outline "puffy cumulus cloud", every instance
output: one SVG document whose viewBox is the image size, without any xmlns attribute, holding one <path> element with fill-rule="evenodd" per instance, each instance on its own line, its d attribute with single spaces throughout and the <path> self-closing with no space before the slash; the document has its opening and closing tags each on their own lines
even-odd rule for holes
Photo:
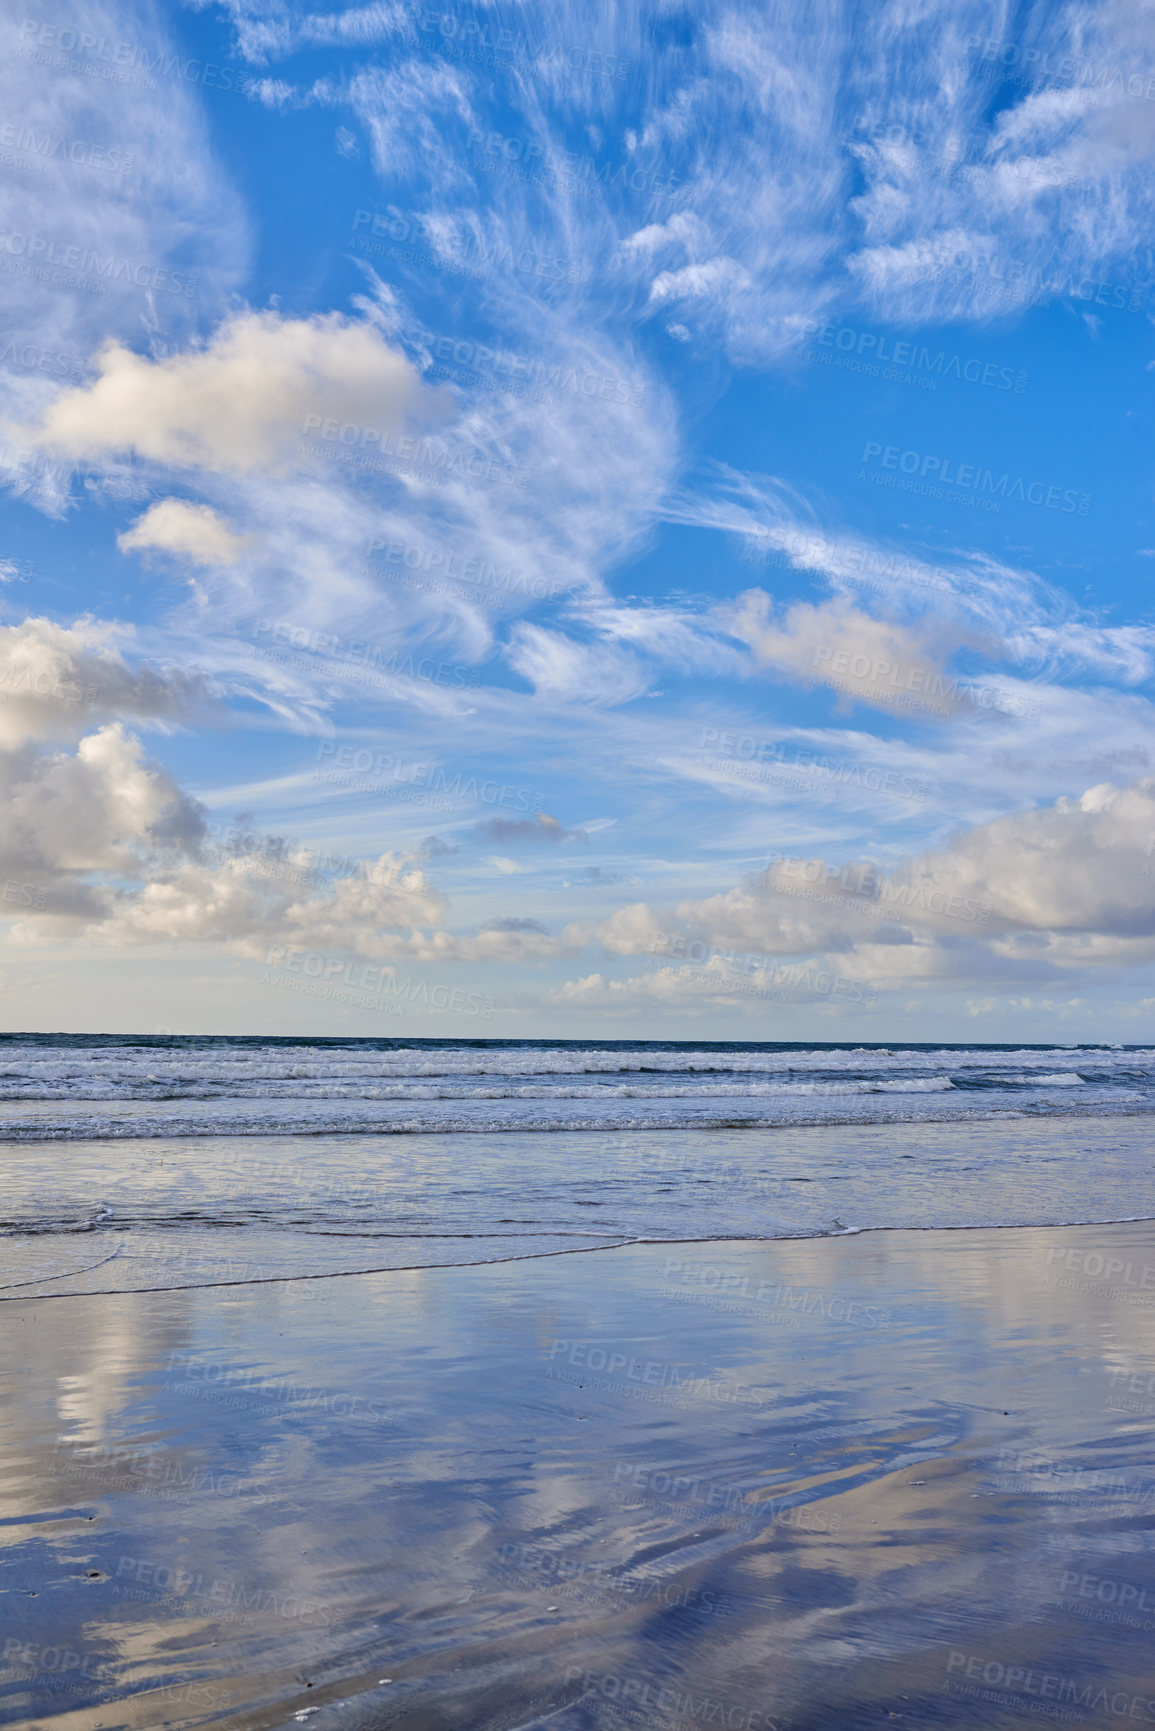
<svg viewBox="0 0 1155 1731">
<path fill-rule="evenodd" d="M 931 978 L 1052 976 L 1059 967 L 1115 967 L 1143 963 L 1155 955 L 1155 777 L 1123 787 L 1104 784 L 1046 807 L 997 818 L 888 870 L 867 860 L 841 866 L 821 859 L 780 858 L 736 887 L 708 898 L 678 902 L 672 918 L 663 919 L 644 903 L 622 909 L 591 932 L 611 955 L 690 955 L 694 944 L 743 950 L 769 958 L 821 954 L 877 983 L 906 984 Z"/>
<path fill-rule="evenodd" d="M 609 953 L 621 955 L 657 953 L 666 945 L 665 924 L 646 903 L 639 902 L 618 909 L 611 917 L 596 928 L 595 934 Z"/>
<path fill-rule="evenodd" d="M 67 628 L 43 618 L 31 618 L 18 625 L 0 627 L 0 750 L 11 750 L 25 741 L 76 740 L 96 719 L 130 717 L 173 726 L 205 710 L 210 698 L 206 682 L 196 674 L 145 667 L 129 668 L 115 645 L 117 629 L 85 619 Z"/>
<path fill-rule="evenodd" d="M 309 872 L 295 868 L 289 857 L 274 871 L 266 854 L 234 852 L 222 860 L 210 855 L 176 860 L 168 869 L 160 862 L 140 889 L 104 890 L 99 908 L 85 923 L 81 937 L 108 945 L 181 941 L 223 943 L 245 955 L 263 958 L 275 946 L 330 952 L 383 955 L 405 954 L 406 935 L 416 923 L 439 919 L 446 905 L 421 872 L 402 856 L 386 853 L 354 873 L 315 887 L 315 894 L 298 893 Z M 43 921 L 36 935 L 46 935 Z"/>
<path fill-rule="evenodd" d="M 128 452 L 166 466 L 241 475 L 262 471 L 283 472 L 306 423 L 316 428 L 331 420 L 393 432 L 422 407 L 440 403 L 407 359 L 389 347 L 374 327 L 332 314 L 292 320 L 273 312 L 245 312 L 224 322 L 207 345 L 156 361 L 137 354 L 114 339 L 97 356 L 98 377 L 89 385 L 61 391 L 49 404 L 38 427 L 24 432 L 38 446 L 63 458 L 92 461 Z"/>
<path fill-rule="evenodd" d="M 57 905 L 52 892 L 82 875 L 98 872 L 137 876 L 145 858 L 157 849 L 187 849 L 196 845 L 204 826 L 199 810 L 160 767 L 145 762 L 141 745 L 117 722 L 82 739 L 75 753 L 46 753 L 32 746 L 0 755 L 0 797 L 6 817 L 0 842 L 0 860 L 9 873 L 26 875 L 46 894 L 49 906 Z M 65 896 L 64 911 L 72 911 L 74 900 Z"/>
<path fill-rule="evenodd" d="M 126 531 L 117 537 L 117 544 L 122 552 L 153 549 L 181 556 L 207 568 L 235 565 L 254 539 L 236 534 L 223 517 L 210 507 L 170 497 L 155 503 Z"/>
<path fill-rule="evenodd" d="M 964 702 L 957 680 L 943 672 L 942 656 L 932 653 L 914 631 L 898 623 L 878 619 L 840 602 L 813 604 L 801 602 L 788 607 L 781 619 L 775 618 L 772 598 L 765 591 L 755 589 L 745 592 L 723 617 L 731 633 L 748 644 L 759 664 L 775 667 L 798 679 L 825 684 L 847 696 L 897 714 L 915 712 L 951 716 Z"/>
<path fill-rule="evenodd" d="M 352 955 L 380 960 L 460 963 L 537 962 L 579 950 L 585 935 L 574 927 L 554 938 L 540 922 L 514 917 L 492 921 L 472 936 L 437 929 L 449 906 L 412 856 L 390 852 L 323 883 L 310 857 L 258 837 L 231 838 L 226 847 L 207 845 L 199 812 L 159 770 L 141 763 L 139 744 L 117 728 L 83 742 L 76 759 L 54 758 L 27 795 L 17 776 L 8 794 L 17 820 L 0 866 L 27 879 L 28 896 L 11 895 L 12 939 L 28 945 L 69 938 L 110 947 L 163 943 L 212 943 L 266 962 L 276 962 L 295 950 L 331 960 Z M 134 885 L 81 881 L 94 872 L 137 879 Z"/>
<path fill-rule="evenodd" d="M 1064 932 L 1122 939 L 1155 936 L 1155 879 L 1150 870 L 1155 849 L 1155 778 L 1148 777 L 1122 789 L 1106 783 L 1090 789 L 1079 798 L 1059 798 L 1052 807 L 1001 817 L 964 834 L 946 848 L 927 854 L 891 875 L 894 882 L 909 884 L 913 892 L 927 878 L 944 894 L 978 901 L 991 906 L 991 925 L 1005 931 Z"/>
<path fill-rule="evenodd" d="M 419 868 L 407 866 L 400 856 L 385 854 L 365 874 L 336 879 L 330 894 L 322 898 L 304 898 L 285 907 L 281 924 L 283 932 L 304 947 L 386 955 L 405 947 L 396 934 L 442 920 L 448 904 Z"/>
<path fill-rule="evenodd" d="M 839 931 L 833 918 L 808 917 L 806 911 L 797 912 L 790 904 L 772 900 L 766 892 L 765 874 L 715 897 L 678 902 L 673 916 L 661 916 L 643 902 L 618 909 L 610 919 L 592 928 L 590 933 L 610 955 L 671 955 L 691 944 L 719 944 L 778 956 L 809 954 L 825 944 L 839 944 Z M 848 946 L 853 943 L 853 925 L 843 940 Z"/>
</svg>

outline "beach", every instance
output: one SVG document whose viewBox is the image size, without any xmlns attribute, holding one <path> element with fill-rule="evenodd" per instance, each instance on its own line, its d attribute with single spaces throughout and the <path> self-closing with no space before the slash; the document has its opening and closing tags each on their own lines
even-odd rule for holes
<svg viewBox="0 0 1155 1731">
<path fill-rule="evenodd" d="M 0 1266 L 1 1724 L 59 1731 L 152 1731 L 152 1727 L 513 1728 L 795 1731 L 832 1726 L 1011 1726 L 1040 1716 L 1092 1726 L 1155 1722 L 1149 1651 L 1155 1628 L 1155 1053 L 1146 1048 L 847 1047 L 798 1044 L 3 1035 L 0 1039 Z"/>
<path fill-rule="evenodd" d="M 1150 1636 L 1155 1630 L 1155 1225 L 872 1231 L 826 1238 L 629 1245 L 506 1262 L 175 1290 L 6 1300 L 0 1343 L 4 1372 L 5 1590 L 0 1707 L 4 1723 L 73 1726 L 402 1727 L 740 1727 L 1016 1725 L 1039 1715 L 1092 1726 L 1155 1722 Z"/>
</svg>

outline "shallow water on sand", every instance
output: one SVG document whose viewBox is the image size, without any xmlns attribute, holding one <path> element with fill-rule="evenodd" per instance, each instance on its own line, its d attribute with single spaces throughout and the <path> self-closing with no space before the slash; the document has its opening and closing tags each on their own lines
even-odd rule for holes
<svg viewBox="0 0 1155 1731">
<path fill-rule="evenodd" d="M 806 1237 L 888 1227 L 948 1227 L 1109 1221 L 1155 1213 L 1155 1145 L 1146 1116 L 1040 1121 L 1031 1118 L 961 1124 L 841 1125 L 744 1130 L 474 1135 L 159 1138 L 0 1146 L 0 1301 L 33 1294 L 153 1289 L 542 1256 L 640 1240 Z"/>
<path fill-rule="evenodd" d="M 1155 1228 L 1135 1225 L 972 1231 L 885 1231 L 822 1239 L 641 1246 L 550 1259 L 227 1288 L 10 1301 L 0 1342 L 7 1412 L 0 1443 L 5 1499 L 0 1718 L 17 1725 L 282 1727 L 349 1728 L 695 1727 L 1011 1726 L 1044 1714 L 1094 1726 L 1155 1722 L 1150 1650 L 1155 1626 Z"/>
</svg>

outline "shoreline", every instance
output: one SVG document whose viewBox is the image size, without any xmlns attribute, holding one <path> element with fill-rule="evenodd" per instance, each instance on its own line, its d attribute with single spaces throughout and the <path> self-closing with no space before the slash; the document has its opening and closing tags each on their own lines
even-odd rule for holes
<svg viewBox="0 0 1155 1731">
<path fill-rule="evenodd" d="M 44 1284 L 39 1278 L 0 1288 L 0 1295 L 13 1290 L 15 1297 L 0 1296 L 0 1304 L 103 1297 L 131 1296 L 277 1285 L 462 1268 L 500 1267 L 601 1253 L 622 1252 L 642 1247 L 685 1246 L 766 1246 L 825 1242 L 896 1233 L 1028 1232 L 1042 1230 L 1078 1230 L 1155 1223 L 1155 1214 L 1073 1221 L 1009 1222 L 973 1222 L 914 1225 L 901 1223 L 851 1227 L 838 1231 L 806 1231 L 777 1235 L 711 1235 L 686 1237 L 634 1237 L 615 1242 L 571 1246 L 555 1250 L 528 1251 L 523 1254 L 443 1263 L 391 1264 L 373 1267 L 294 1274 L 253 1275 L 233 1280 L 208 1280 L 151 1287 L 103 1288 L 96 1290 L 19 1295 L 20 1286 Z M 120 1251 L 74 1274 L 90 1273 L 116 1259 Z M 1139 1290 L 1151 1292 L 1151 1304 L 1155 1308 L 1155 1280 Z M 1126 1296 L 1121 1290 L 1104 1292 L 1103 1296 Z"/>
</svg>

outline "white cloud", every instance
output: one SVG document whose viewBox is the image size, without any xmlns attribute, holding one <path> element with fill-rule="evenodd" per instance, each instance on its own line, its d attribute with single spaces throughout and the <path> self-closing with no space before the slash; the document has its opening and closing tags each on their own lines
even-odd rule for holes
<svg viewBox="0 0 1155 1731">
<path fill-rule="evenodd" d="M 1155 934 L 1155 880 L 1149 872 L 1155 847 L 1155 779 L 1145 778 L 1123 789 L 1106 784 L 1089 789 L 1079 798 L 1059 798 L 1052 807 L 1005 816 L 966 832 L 948 846 L 925 855 L 894 873 L 895 880 L 915 887 L 925 875 L 943 894 L 975 899 L 992 907 L 992 929 L 1084 933 L 1102 937 L 1148 937 Z"/>
<path fill-rule="evenodd" d="M 164 15 L 115 0 L 62 0 L 51 16 L 30 12 L 8 22 L 9 47 L 0 66 L 0 92 L 8 129 L 0 191 L 0 243 L 4 306 L 3 368 L 6 414 L 14 420 L 36 416 L 51 389 L 51 375 L 80 374 L 94 349 L 112 333 L 136 341 L 183 342 L 206 308 L 217 308 L 239 289 L 248 266 L 249 237 L 242 203 L 216 159 L 205 91 L 179 72 L 191 53 L 176 40 Z M 101 59 L 89 43 L 131 47 L 135 64 L 122 67 Z M 47 371 L 29 371 L 17 358 L 27 345 L 49 356 Z M 45 476 L 33 490 L 47 503 L 55 490 Z M 137 55 L 157 68 L 152 78 L 138 68 Z"/>
<path fill-rule="evenodd" d="M 410 21 L 404 6 L 385 0 L 371 0 L 367 5 L 347 7 L 343 12 L 307 13 L 295 17 L 279 3 L 263 6 L 256 0 L 228 0 L 223 9 L 231 14 L 242 54 L 251 61 L 260 64 L 306 46 L 367 45 L 395 37 Z"/>
<path fill-rule="evenodd" d="M 145 858 L 156 848 L 194 846 L 203 825 L 195 807 L 162 769 L 144 762 L 140 742 L 128 735 L 121 724 L 112 724 L 82 739 L 74 755 L 27 750 L 0 754 L 0 798 L 6 815 L 0 852 L 5 869 L 14 876 L 22 874 L 50 894 L 50 906 L 70 914 L 79 907 L 91 913 L 93 892 L 74 880 L 93 872 L 137 875 Z"/>
<path fill-rule="evenodd" d="M 86 619 L 66 628 L 43 618 L 31 618 L 16 626 L 0 626 L 0 750 L 11 750 L 25 741 L 75 740 L 97 719 L 125 716 L 169 726 L 189 721 L 208 707 L 208 687 L 196 673 L 147 666 L 129 667 L 116 646 L 117 637 L 131 634 Z"/>
<path fill-rule="evenodd" d="M 309 416 L 393 432 L 427 400 L 418 375 L 406 358 L 389 348 L 375 328 L 333 314 L 288 320 L 277 314 L 247 312 L 228 320 L 205 347 L 153 361 L 113 341 L 97 358 L 99 377 L 90 385 L 59 392 L 30 436 L 42 449 L 75 460 L 94 460 L 128 452 L 166 466 L 238 475 L 284 470 Z"/>
<path fill-rule="evenodd" d="M 891 621 L 879 620 L 842 603 L 811 604 L 800 602 L 787 608 L 781 622 L 774 617 L 772 597 L 757 588 L 742 595 L 734 608 L 721 614 L 733 634 L 749 644 L 757 660 L 807 682 L 825 684 L 838 692 L 896 714 L 916 712 L 952 716 L 961 704 L 953 680 L 944 673 L 942 655 L 933 655 L 915 632 Z M 936 634 L 946 636 L 941 623 Z"/>
<path fill-rule="evenodd" d="M 199 836 L 183 842 L 174 857 L 172 801 L 180 792 L 140 767 L 136 741 L 117 739 L 81 752 L 82 764 L 67 759 L 60 773 L 88 797 L 88 808 L 73 825 L 42 838 L 56 847 L 52 862 L 46 845 L 36 867 L 15 859 L 13 866 L 33 873 L 34 886 L 55 880 L 44 909 L 20 914 L 10 935 L 21 944 L 57 943 L 64 936 L 108 947 L 169 942 L 220 944 L 245 957 L 275 962 L 292 948 L 331 958 L 351 955 L 398 962 L 481 964 L 542 960 L 580 948 L 581 934 L 569 929 L 556 938 L 534 921 L 500 920 L 472 935 L 435 929 L 449 906 L 412 858 L 393 851 L 321 886 L 310 883 L 307 863 L 290 854 L 273 869 L 268 854 L 239 852 L 223 860 L 203 858 Z M 137 888 L 63 881 L 67 874 L 108 869 L 145 878 Z M 120 774 L 104 786 L 82 774 L 120 752 Z M 84 840 L 83 818 L 98 820 L 100 843 Z M 118 826 L 141 844 L 135 849 L 111 839 Z"/>
<path fill-rule="evenodd" d="M 672 934 L 773 957 L 817 953 L 854 957 L 866 978 L 894 982 L 1019 968 L 1050 973 L 1057 967 L 1118 967 L 1148 961 L 1155 952 L 1155 777 L 1121 788 L 1104 784 L 1037 810 L 1016 813 L 973 827 L 943 846 L 911 857 L 888 870 L 877 863 L 783 858 L 741 885 L 710 898 L 678 902 L 673 919 L 664 919 L 643 903 L 619 911 L 595 931 L 606 950 L 617 955 L 668 954 Z"/>
<path fill-rule="evenodd" d="M 393 68 L 374 67 L 357 73 L 349 84 L 347 99 L 368 131 L 373 159 L 378 172 L 388 180 L 411 173 L 435 174 L 439 180 L 460 180 L 464 189 L 467 181 L 452 134 L 476 123 L 467 94 L 467 81 L 451 66 L 443 62 L 413 58 Z"/>
<path fill-rule="evenodd" d="M 640 696 L 651 682 L 651 675 L 633 655 L 610 646 L 584 644 L 559 632 L 528 623 L 516 625 L 507 655 L 512 668 L 533 685 L 537 694 L 557 702 L 604 706 L 626 702 Z"/>
<path fill-rule="evenodd" d="M 222 516 L 210 507 L 171 498 L 156 502 L 127 531 L 117 536 L 117 544 L 122 552 L 155 549 L 183 556 L 204 567 L 235 565 L 252 542 L 253 537 L 236 535 Z"/>
<path fill-rule="evenodd" d="M 294 87 L 282 80 L 266 78 L 258 80 L 250 80 L 246 86 L 247 92 L 265 107 L 278 111 L 297 105 L 298 94 Z"/>
</svg>

